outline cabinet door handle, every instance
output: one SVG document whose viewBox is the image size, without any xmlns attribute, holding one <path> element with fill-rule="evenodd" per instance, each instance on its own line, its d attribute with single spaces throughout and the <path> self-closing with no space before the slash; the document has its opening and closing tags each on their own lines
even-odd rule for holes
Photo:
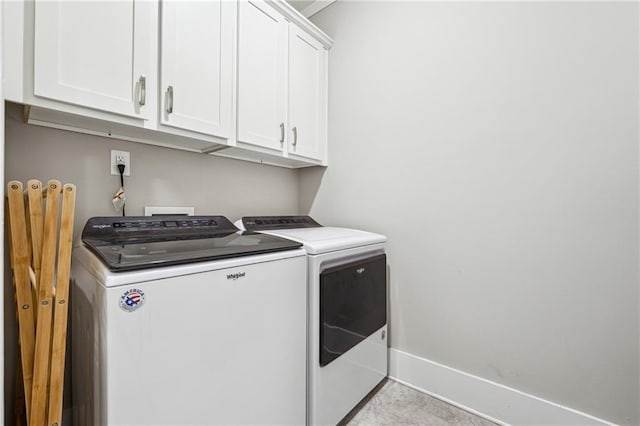
<svg viewBox="0 0 640 426">
<path fill-rule="evenodd" d="M 146 103 L 146 76 L 142 74 L 139 78 L 140 93 L 139 96 L 139 105 L 143 107 Z"/>
<path fill-rule="evenodd" d="M 297 145 L 297 127 L 294 126 L 292 129 L 293 135 L 293 140 L 292 145 L 295 146 Z"/>
<path fill-rule="evenodd" d="M 170 115 L 173 111 L 173 88 L 172 86 L 168 86 L 166 94 L 166 100 L 167 104 L 166 111 Z"/>
<path fill-rule="evenodd" d="M 285 129 L 284 123 L 281 123 L 280 126 L 280 134 L 281 132 L 280 139 L 280 143 L 284 143 Z"/>
</svg>

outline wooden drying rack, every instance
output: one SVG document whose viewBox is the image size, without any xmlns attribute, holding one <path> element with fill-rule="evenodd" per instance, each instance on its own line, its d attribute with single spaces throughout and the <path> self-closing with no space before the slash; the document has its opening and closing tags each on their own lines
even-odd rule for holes
<svg viewBox="0 0 640 426">
<path fill-rule="evenodd" d="M 25 191 L 20 181 L 10 181 L 7 188 L 7 200 L 11 263 L 16 299 L 20 353 L 20 362 L 17 369 L 18 393 L 16 408 L 16 424 L 21 426 L 23 409 L 26 414 L 26 424 L 32 426 L 62 426 L 62 405 L 70 271 L 76 191 L 75 184 L 62 184 L 56 180 L 50 180 L 44 189 L 40 181 L 29 180 Z"/>
</svg>

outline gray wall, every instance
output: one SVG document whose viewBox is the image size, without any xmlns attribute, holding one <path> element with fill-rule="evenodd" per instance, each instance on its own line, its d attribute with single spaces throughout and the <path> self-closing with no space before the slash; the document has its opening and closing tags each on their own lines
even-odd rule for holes
<svg viewBox="0 0 640 426">
<path fill-rule="evenodd" d="M 127 200 L 126 215 L 143 215 L 144 206 L 194 206 L 196 214 L 222 214 L 233 220 L 247 214 L 296 214 L 298 206 L 298 171 L 148 145 L 23 124 L 21 118 L 21 106 L 7 103 L 6 132 L 6 156 L 5 179 L 26 181 L 34 177 L 44 182 L 54 178 L 77 185 L 77 194 L 75 238 L 79 238 L 82 227 L 89 217 L 116 215 L 110 199 L 120 186 L 120 178 L 109 174 L 110 149 L 126 150 L 131 153 L 131 177 L 125 177 Z"/>
<path fill-rule="evenodd" d="M 119 176 L 111 176 L 109 172 L 110 149 L 130 151 L 132 176 L 125 180 L 127 195 L 126 214 L 142 216 L 144 205 L 194 206 L 196 214 L 222 214 L 234 220 L 244 215 L 257 214 L 296 214 L 298 207 L 298 171 L 133 143 L 115 140 L 23 124 L 21 120 L 21 105 L 7 104 L 5 131 L 5 180 L 19 180 L 25 183 L 29 179 L 35 178 L 44 182 L 55 177 L 63 183 L 74 183 L 77 187 L 77 198 L 74 236 L 78 241 L 83 225 L 90 216 L 115 215 L 110 197 L 119 189 Z M 14 299 L 11 287 L 5 285 L 5 381 L 7 408 L 7 425 L 12 412 L 15 357 L 15 318 Z"/>
<path fill-rule="evenodd" d="M 309 212 L 321 222 L 367 229 L 387 235 L 391 281 L 391 346 L 615 422 L 639 423 L 638 196 L 639 86 L 638 3 L 467 2 L 336 2 L 312 19 L 336 40 L 330 56 L 329 123 L 330 168 L 301 171 L 300 211 Z"/>
</svg>

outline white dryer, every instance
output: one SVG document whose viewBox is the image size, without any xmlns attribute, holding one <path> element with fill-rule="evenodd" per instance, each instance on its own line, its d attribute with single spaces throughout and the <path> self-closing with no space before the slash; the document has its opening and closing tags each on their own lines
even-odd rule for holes
<svg viewBox="0 0 640 426">
<path fill-rule="evenodd" d="M 299 243 L 268 235 L 241 232 L 223 216 L 193 217 L 107 217 L 90 219 L 83 232 L 83 246 L 74 249 L 72 299 L 72 368 L 74 424 L 103 426 L 116 425 L 178 425 L 257 424 L 299 425 L 305 422 L 306 357 L 306 256 Z"/>
<path fill-rule="evenodd" d="M 385 247 L 386 236 L 353 229 L 321 226 L 309 216 L 252 217 L 244 217 L 236 223 L 238 227 L 285 238 L 302 243 L 308 258 L 308 343 L 307 364 L 308 372 L 307 395 L 307 425 L 336 425 L 372 390 L 388 375 L 387 321 L 387 277 Z"/>
</svg>

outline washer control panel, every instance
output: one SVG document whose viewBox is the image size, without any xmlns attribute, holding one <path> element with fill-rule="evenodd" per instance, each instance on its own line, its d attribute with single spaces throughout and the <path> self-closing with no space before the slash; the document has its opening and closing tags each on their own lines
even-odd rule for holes
<svg viewBox="0 0 640 426">
<path fill-rule="evenodd" d="M 129 229 L 136 228 L 142 229 L 159 228 L 188 228 L 213 227 L 217 226 L 217 221 L 214 219 L 207 219 L 203 220 L 154 220 L 132 221 L 114 222 L 112 225 L 114 229 L 123 228 Z"/>
<path fill-rule="evenodd" d="M 113 216 L 111 217 L 94 217 L 88 220 L 83 230 L 82 238 L 105 240 L 125 235 L 130 235 L 154 237 L 172 236 L 176 234 L 205 234 L 231 232 L 238 232 L 237 228 L 224 216 L 160 216 L 156 217 L 140 216 L 131 216 L 123 217 Z"/>
</svg>

